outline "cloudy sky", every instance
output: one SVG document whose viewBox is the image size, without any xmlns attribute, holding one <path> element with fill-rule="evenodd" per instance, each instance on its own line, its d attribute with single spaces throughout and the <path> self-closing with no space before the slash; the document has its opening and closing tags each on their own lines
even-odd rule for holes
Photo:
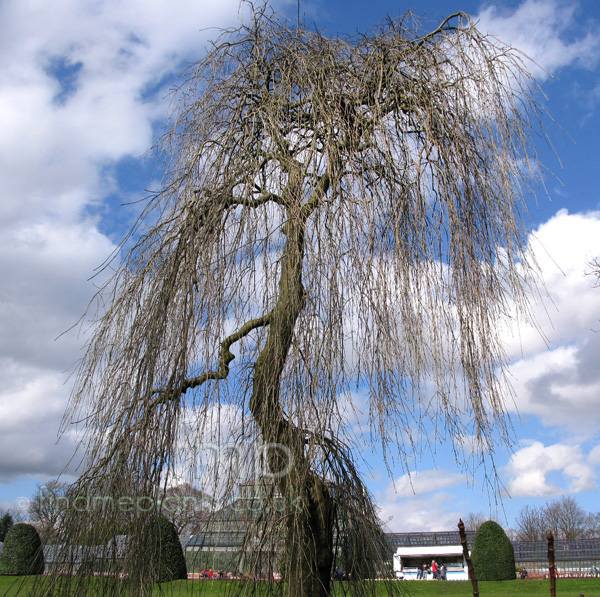
<svg viewBox="0 0 600 597">
<path fill-rule="evenodd" d="M 94 273 L 120 241 L 152 181 L 153 161 L 141 159 L 160 133 L 169 108 L 167 93 L 185 65 L 201 57 L 207 42 L 223 27 L 235 25 L 241 17 L 237 0 L 59 0 L 47 4 L 29 0 L 1 0 L 0 13 L 0 241 L 0 508 L 17 507 L 30 497 L 37 483 L 57 477 L 73 452 L 75 437 L 55 441 L 69 394 L 71 377 L 83 340 L 74 333 L 63 333 L 78 321 L 94 291 Z M 554 146 L 539 147 L 548 170 L 547 187 L 531 205 L 530 243 L 544 275 L 548 298 L 531 297 L 541 330 L 525 327 L 504 333 L 515 398 L 510 406 L 517 440 L 512 454 L 500 449 L 494 460 L 506 492 L 499 512 L 477 475 L 469 484 L 444 449 L 416 463 L 411 476 L 393 471 L 393 483 L 375 459 L 368 480 L 390 529 L 397 531 L 452 529 L 468 512 L 483 512 L 510 526 L 523 504 L 537 505 L 561 495 L 573 495 L 586 510 L 597 512 L 600 457 L 600 292 L 589 273 L 589 260 L 600 255 L 600 169 L 597 134 L 600 129 L 600 5 L 594 0 L 498 0 L 494 2 L 447 0 L 393 1 L 389 0 L 301 0 L 301 18 L 331 34 L 365 31 L 388 15 L 396 16 L 410 9 L 435 22 L 460 9 L 472 15 L 483 29 L 525 52 L 536 63 L 532 67 L 547 98 L 548 130 Z M 273 0 L 273 8 L 296 18 L 297 1 Z"/>
</svg>

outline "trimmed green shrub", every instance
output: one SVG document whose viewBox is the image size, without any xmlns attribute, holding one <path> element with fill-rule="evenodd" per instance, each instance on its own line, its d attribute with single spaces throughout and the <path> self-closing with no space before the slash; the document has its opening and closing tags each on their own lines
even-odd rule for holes
<svg viewBox="0 0 600 597">
<path fill-rule="evenodd" d="M 167 582 L 180 579 L 187 579 L 187 568 L 183 550 L 176 531 L 174 524 L 164 516 L 159 516 L 155 522 L 156 527 L 155 529 L 156 545 L 153 551 L 155 555 L 153 564 L 155 571 L 155 578 L 156 582 Z"/>
<path fill-rule="evenodd" d="M 0 556 L 0 573 L 4 574 L 27 575 L 43 574 L 44 570 L 44 559 L 41 541 L 38 532 L 32 525 L 24 523 L 20 523 L 11 527 L 8 532 L 5 539 L 2 553 Z"/>
<path fill-rule="evenodd" d="M 493 581 L 516 580 L 514 549 L 511 542 L 502 528 L 498 523 L 490 520 L 482 524 L 477 531 L 473 544 L 471 557 L 477 579 L 483 581 Z"/>
<path fill-rule="evenodd" d="M 0 542 L 4 542 L 6 535 L 10 529 L 14 524 L 13 518 L 8 511 L 0 519 Z"/>
</svg>

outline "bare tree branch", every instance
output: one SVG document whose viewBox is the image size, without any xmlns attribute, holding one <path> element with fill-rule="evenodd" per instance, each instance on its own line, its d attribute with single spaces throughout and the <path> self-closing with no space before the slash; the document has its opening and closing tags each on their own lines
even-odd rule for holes
<svg viewBox="0 0 600 597">
<path fill-rule="evenodd" d="M 224 340 L 221 345 L 219 369 L 216 371 L 208 371 L 196 377 L 186 379 L 175 389 L 158 389 L 152 390 L 151 394 L 159 394 L 159 396 L 149 404 L 149 409 L 168 400 L 173 400 L 178 399 L 189 390 L 197 387 L 210 380 L 221 380 L 226 379 L 229 373 L 229 366 L 235 357 L 230 350 L 231 346 L 257 328 L 267 325 L 271 318 L 271 313 L 247 322 L 237 331 Z"/>
</svg>

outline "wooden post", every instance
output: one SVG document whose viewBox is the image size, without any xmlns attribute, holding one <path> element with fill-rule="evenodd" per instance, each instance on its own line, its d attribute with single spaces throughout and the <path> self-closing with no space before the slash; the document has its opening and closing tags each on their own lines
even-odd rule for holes
<svg viewBox="0 0 600 597">
<path fill-rule="evenodd" d="M 460 540 L 463 552 L 463 555 L 467 563 L 468 573 L 470 579 L 472 584 L 473 590 L 473 597 L 479 597 L 478 584 L 475 573 L 469 553 L 464 525 L 462 519 L 459 519 L 458 527 L 460 536 Z"/>
<path fill-rule="evenodd" d="M 555 561 L 555 557 L 554 540 L 552 532 L 548 532 L 547 536 L 548 550 L 549 573 L 550 583 L 550 593 L 551 597 L 556 597 L 556 578 Z"/>
</svg>

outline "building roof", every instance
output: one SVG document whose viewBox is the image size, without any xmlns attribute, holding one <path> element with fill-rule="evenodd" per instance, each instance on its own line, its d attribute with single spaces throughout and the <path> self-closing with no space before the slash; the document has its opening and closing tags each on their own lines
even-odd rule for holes
<svg viewBox="0 0 600 597">
<path fill-rule="evenodd" d="M 124 557 L 128 541 L 127 537 L 123 535 L 118 535 L 106 545 L 92 546 L 74 545 L 70 546 L 60 545 L 47 545 L 43 546 L 44 559 L 48 563 L 80 563 L 87 560 L 94 560 L 116 558 L 120 558 Z"/>
<path fill-rule="evenodd" d="M 592 539 L 554 540 L 555 560 L 579 560 L 600 559 L 600 538 Z M 544 539 L 539 541 L 513 541 L 513 546 L 515 554 L 515 560 L 521 562 L 546 560 L 548 556 L 548 544 Z"/>
<path fill-rule="evenodd" d="M 437 548 L 443 546 L 460 545 L 460 537 L 458 531 L 448 531 L 446 532 L 397 533 L 386 533 L 386 538 L 393 553 L 396 553 L 399 548 L 406 553 L 412 553 L 410 548 L 429 547 Z M 600 560 L 600 537 L 591 539 L 554 540 L 555 560 L 568 561 L 596 559 Z M 538 541 L 512 541 L 516 562 L 526 562 L 547 561 L 548 555 L 548 545 L 546 540 Z M 475 531 L 466 531 L 469 550 L 471 550 L 476 533 Z"/>
<path fill-rule="evenodd" d="M 438 546 L 414 547 L 399 547 L 394 555 L 401 557 L 405 557 L 418 556 L 426 554 L 429 556 L 441 556 L 462 555 L 463 550 L 461 545 L 436 545 Z"/>
<path fill-rule="evenodd" d="M 209 532 L 190 536 L 183 545 L 184 549 L 191 548 L 207 549 L 210 548 L 214 549 L 225 548 L 243 548 L 245 537 L 245 532 L 233 532 L 229 533 L 225 532 Z"/>
<path fill-rule="evenodd" d="M 458 531 L 443 531 L 439 532 L 423 532 L 401 533 L 386 533 L 385 536 L 388 543 L 394 553 L 400 548 L 444 546 L 460 545 L 460 535 Z M 476 533 L 475 531 L 466 531 L 468 546 L 471 547 Z"/>
</svg>

